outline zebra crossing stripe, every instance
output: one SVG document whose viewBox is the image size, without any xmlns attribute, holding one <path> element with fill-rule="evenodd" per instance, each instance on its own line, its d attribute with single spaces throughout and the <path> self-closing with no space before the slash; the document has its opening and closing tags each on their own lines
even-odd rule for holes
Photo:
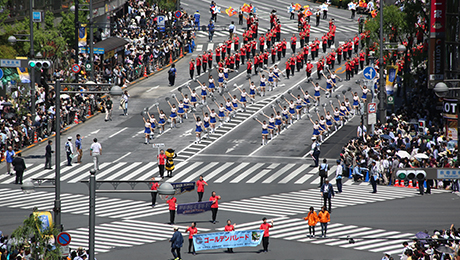
<svg viewBox="0 0 460 260">
<path fill-rule="evenodd" d="M 204 178 L 207 181 L 211 180 L 212 178 L 221 172 L 222 172 L 234 164 L 235 163 L 231 163 L 227 162 L 221 166 L 217 169 L 206 175 Z"/>
<path fill-rule="evenodd" d="M 131 163 L 127 166 L 122 168 L 117 172 L 111 176 L 111 179 L 116 179 L 120 176 L 121 176 L 127 172 L 131 171 L 134 168 L 143 163 L 139 162 L 133 162 L 135 163 Z"/>
<path fill-rule="evenodd" d="M 61 181 L 64 181 L 68 179 L 73 176 L 78 175 L 84 178 L 84 176 L 87 176 L 89 179 L 90 172 L 89 174 L 89 169 L 88 172 L 86 174 L 84 173 L 83 172 L 88 169 L 92 166 L 94 166 L 90 164 L 86 164 L 82 166 L 71 172 L 70 173 L 65 175 L 66 176 L 61 176 Z"/>
<path fill-rule="evenodd" d="M 110 174 L 110 173 L 114 171 L 120 167 L 124 167 L 125 164 L 127 164 L 127 162 L 119 162 L 115 164 L 110 168 L 106 170 L 102 171 L 101 172 L 96 174 L 96 177 L 99 181 L 103 177 Z"/>
<path fill-rule="evenodd" d="M 218 164 L 220 164 L 217 162 L 211 162 L 213 163 L 209 163 L 199 171 L 196 171 L 188 176 L 188 177 L 181 181 L 184 182 L 190 182 L 196 179 L 200 176 L 202 172 L 206 172 L 213 168 L 214 167 Z"/>
<path fill-rule="evenodd" d="M 134 177 L 145 171 L 154 167 L 155 165 L 156 167 L 156 162 L 151 162 L 144 165 L 144 166 L 140 168 L 128 175 L 120 179 L 123 180 L 130 180 L 135 179 Z M 153 178 L 153 175 L 152 176 Z"/>
<path fill-rule="evenodd" d="M 261 182 L 264 183 L 270 183 L 274 181 L 277 178 L 295 166 L 295 164 L 288 164 L 283 167 L 283 168 L 279 170 L 275 173 L 270 176 L 263 181 Z"/>
<path fill-rule="evenodd" d="M 249 169 L 245 171 L 238 176 L 234 178 L 234 179 L 229 182 L 231 183 L 237 183 L 244 179 L 245 178 L 249 175 L 251 174 L 256 170 L 260 168 L 265 164 L 263 163 L 258 163 L 254 165 Z"/>
<path fill-rule="evenodd" d="M 279 183 L 287 183 L 292 179 L 296 177 L 297 175 L 306 170 L 309 166 L 305 164 L 304 164 L 292 172 L 280 181 Z"/>
<path fill-rule="evenodd" d="M 248 165 L 251 164 L 246 162 L 240 164 L 236 167 L 231 170 L 225 174 L 221 176 L 221 177 L 214 181 L 214 183 L 221 183 L 234 174 L 238 172 L 244 168 Z"/>
<path fill-rule="evenodd" d="M 196 168 L 202 164 L 204 163 L 202 162 L 196 162 L 194 163 L 185 169 L 177 173 L 172 172 L 174 174 L 172 178 L 168 179 L 167 182 L 173 182 L 177 180 L 183 176 L 185 175 L 192 170 Z"/>
</svg>

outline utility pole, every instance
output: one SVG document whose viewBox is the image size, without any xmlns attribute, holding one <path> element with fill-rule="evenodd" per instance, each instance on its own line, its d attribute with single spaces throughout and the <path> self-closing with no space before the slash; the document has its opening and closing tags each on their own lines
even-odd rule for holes
<svg viewBox="0 0 460 260">
<path fill-rule="evenodd" d="M 383 37 L 384 39 L 383 30 L 383 9 L 384 1 L 380 1 L 380 44 L 379 42 L 380 48 L 379 73 L 379 87 L 380 91 L 379 98 L 379 103 L 378 107 L 380 120 L 381 124 L 385 124 L 386 122 L 386 106 L 385 93 L 386 93 L 384 77 L 384 67 L 383 50 L 384 46 Z"/>
<path fill-rule="evenodd" d="M 91 67 L 90 76 L 90 80 L 94 81 L 95 83 L 94 72 L 94 62 L 93 43 L 93 32 L 92 28 L 93 22 L 93 0 L 90 0 L 89 3 L 89 25 L 90 43 L 90 63 Z"/>
<path fill-rule="evenodd" d="M 31 68 L 30 71 L 30 78 L 31 98 L 31 119 L 35 121 L 35 68 Z M 30 59 L 34 59 L 35 56 L 34 51 L 34 41 L 33 30 L 34 26 L 33 15 L 33 0 L 30 0 L 30 18 L 29 16 L 30 22 L 30 34 L 29 38 L 30 44 Z"/>
<path fill-rule="evenodd" d="M 75 11 L 74 15 L 75 15 L 74 19 L 75 25 L 75 53 L 76 57 L 75 62 L 77 65 L 79 62 L 79 57 L 78 59 L 79 51 L 79 32 L 80 28 L 79 19 L 79 0 L 76 0 L 75 3 Z M 78 73 L 75 73 L 75 81 L 77 84 L 79 80 L 79 76 Z"/>
</svg>

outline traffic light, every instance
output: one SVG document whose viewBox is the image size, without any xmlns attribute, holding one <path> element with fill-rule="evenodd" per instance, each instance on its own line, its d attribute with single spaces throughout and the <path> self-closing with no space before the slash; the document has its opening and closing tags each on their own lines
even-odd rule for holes
<svg viewBox="0 0 460 260">
<path fill-rule="evenodd" d="M 422 180 L 426 179 L 426 172 L 423 170 L 398 170 L 396 173 L 396 178 L 402 180 Z"/>
<path fill-rule="evenodd" d="M 43 60 L 30 60 L 28 64 L 30 68 L 45 69 L 47 69 L 51 67 L 52 63 L 51 61 Z"/>
<path fill-rule="evenodd" d="M 423 119 L 419 119 L 418 132 L 418 133 L 422 135 L 425 134 L 426 121 Z"/>
</svg>

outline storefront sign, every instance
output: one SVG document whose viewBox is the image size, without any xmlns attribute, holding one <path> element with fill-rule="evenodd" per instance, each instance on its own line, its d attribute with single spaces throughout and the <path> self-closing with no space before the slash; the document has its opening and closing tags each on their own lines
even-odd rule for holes
<svg viewBox="0 0 460 260">
<path fill-rule="evenodd" d="M 443 104 L 443 117 L 445 118 L 452 119 L 456 119 L 457 117 L 458 111 L 457 100 L 453 99 L 444 99 Z"/>
</svg>

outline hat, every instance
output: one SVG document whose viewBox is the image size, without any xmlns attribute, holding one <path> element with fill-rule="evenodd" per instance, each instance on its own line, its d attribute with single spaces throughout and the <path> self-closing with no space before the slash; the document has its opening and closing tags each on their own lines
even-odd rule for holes
<svg viewBox="0 0 460 260">
<path fill-rule="evenodd" d="M 174 230 L 178 230 L 180 228 L 178 226 L 174 226 L 173 228 Z"/>
<path fill-rule="evenodd" d="M 339 159 L 336 160 L 337 163 L 341 163 L 341 160 Z"/>
<path fill-rule="evenodd" d="M 72 137 L 70 136 L 69 135 L 68 140 L 72 140 Z"/>
</svg>

